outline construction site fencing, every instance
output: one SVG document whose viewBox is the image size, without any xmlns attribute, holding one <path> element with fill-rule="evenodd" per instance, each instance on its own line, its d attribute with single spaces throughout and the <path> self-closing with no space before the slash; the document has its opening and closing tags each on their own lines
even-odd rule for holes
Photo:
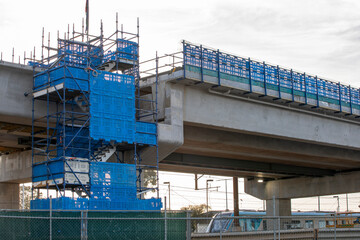
<svg viewBox="0 0 360 240">
<path fill-rule="evenodd" d="M 191 217 L 191 212 L 167 211 L 57 211 L 18 211 L 2 210 L 0 214 L 0 239 L 89 239 L 93 240 L 102 239 L 162 239 L 166 240 L 213 239 L 267 239 L 271 240 L 290 239 L 309 239 L 313 240 L 328 239 L 359 239 L 360 233 L 359 218 L 354 216 L 343 216 L 332 215 L 316 216 L 310 215 L 282 217 L 252 216 L 243 216 L 239 217 L 227 216 L 223 214 L 219 217 Z"/>
<path fill-rule="evenodd" d="M 89 240 L 108 239 L 151 239 L 155 240 L 162 239 L 172 239 L 177 240 L 190 239 L 189 222 L 189 213 L 185 212 L 135 211 L 118 212 L 76 211 L 0 211 L 0 239 L 41 239 L 45 240 L 66 239 L 85 239 Z"/>
</svg>

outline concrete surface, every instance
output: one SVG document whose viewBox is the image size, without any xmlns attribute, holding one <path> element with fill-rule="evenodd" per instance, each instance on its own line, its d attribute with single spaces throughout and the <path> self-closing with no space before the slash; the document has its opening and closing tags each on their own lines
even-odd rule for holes
<svg viewBox="0 0 360 240">
<path fill-rule="evenodd" d="M 0 183 L 0 209 L 19 209 L 19 184 L 17 183 Z"/>
</svg>

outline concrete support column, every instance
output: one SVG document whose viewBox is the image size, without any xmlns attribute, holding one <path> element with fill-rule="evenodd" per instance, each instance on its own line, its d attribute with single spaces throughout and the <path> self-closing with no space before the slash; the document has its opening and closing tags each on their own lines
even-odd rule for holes
<svg viewBox="0 0 360 240">
<path fill-rule="evenodd" d="M 267 216 L 271 217 L 274 216 L 291 216 L 291 199 L 280 199 L 276 198 L 274 199 L 266 200 L 266 212 Z"/>
<path fill-rule="evenodd" d="M 19 209 L 19 184 L 17 183 L 0 183 L 0 209 Z"/>
<path fill-rule="evenodd" d="M 269 217 L 277 217 L 275 218 L 271 218 L 267 220 L 267 230 L 277 230 L 282 229 L 280 230 L 287 229 L 286 225 L 292 220 L 289 218 L 280 218 L 283 217 L 291 216 L 291 199 L 284 199 L 274 198 L 272 199 L 266 200 L 266 215 Z"/>
</svg>

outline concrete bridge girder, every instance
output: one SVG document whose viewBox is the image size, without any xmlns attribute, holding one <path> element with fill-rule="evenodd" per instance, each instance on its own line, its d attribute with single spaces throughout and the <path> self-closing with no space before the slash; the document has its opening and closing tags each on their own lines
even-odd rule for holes
<svg viewBox="0 0 360 240">
<path fill-rule="evenodd" d="M 360 132 L 360 124 L 356 121 L 298 109 L 243 97 L 235 97 L 215 92 L 206 84 L 193 84 L 192 79 L 178 80 L 184 75 L 181 69 L 170 74 L 160 75 L 159 96 L 159 115 L 162 120 L 158 126 L 160 169 L 167 170 L 189 172 L 200 172 L 211 174 L 249 177 L 246 181 L 248 193 L 270 201 L 275 194 L 276 199 L 284 199 L 307 196 L 312 194 L 319 195 L 319 191 L 312 190 L 295 193 L 291 191 L 290 186 L 295 186 L 289 179 L 278 180 L 291 177 L 302 184 L 323 187 L 324 183 L 317 185 L 313 182 L 298 177 L 299 175 L 312 176 L 323 176 L 333 183 L 324 188 L 323 194 L 340 193 L 341 189 L 334 187 L 339 179 L 335 173 L 343 171 L 354 171 L 360 167 L 360 142 L 356 139 Z M 16 67 L 1 64 L 0 69 L 0 121 L 27 124 L 31 124 L 31 109 L 30 98 L 23 94 L 31 89 L 33 71 L 28 67 Z M 21 182 L 31 178 L 31 173 L 26 164 L 20 164 L 22 170 L 11 169 L 8 173 L 1 172 L 0 181 L 14 181 Z M 150 149 L 143 153 L 143 163 L 154 163 L 156 151 Z M 14 154 L 9 157 L 0 157 L 1 167 L 12 162 L 21 162 L 29 158 L 24 156 L 12 161 Z M 257 177 L 266 177 L 274 180 L 265 182 L 266 188 L 253 182 Z M 148 87 L 154 94 L 153 79 L 144 80 L 144 87 Z M 283 195 L 275 189 L 281 189 L 293 194 Z M 357 187 L 352 185 L 348 192 L 357 191 Z M 258 192 L 265 191 L 266 197 Z M 319 178 L 305 178 L 315 181 Z M 356 179 L 356 174 L 352 176 Z"/>
</svg>

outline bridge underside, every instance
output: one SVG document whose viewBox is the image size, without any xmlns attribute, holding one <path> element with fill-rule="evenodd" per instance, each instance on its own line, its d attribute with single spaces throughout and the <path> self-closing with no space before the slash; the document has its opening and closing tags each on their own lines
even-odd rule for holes
<svg viewBox="0 0 360 240">
<path fill-rule="evenodd" d="M 263 136 L 257 136 L 249 134 L 226 131 L 213 128 L 207 128 L 203 126 L 187 125 L 185 122 L 184 131 L 184 144 L 173 153 L 161 161 L 161 169 L 165 170 L 194 173 L 202 173 L 222 175 L 230 175 L 242 177 L 259 178 L 267 180 L 304 176 L 328 176 L 340 171 L 344 172 L 356 170 L 360 168 L 360 154 L 358 151 L 294 141 L 279 139 Z"/>
</svg>

